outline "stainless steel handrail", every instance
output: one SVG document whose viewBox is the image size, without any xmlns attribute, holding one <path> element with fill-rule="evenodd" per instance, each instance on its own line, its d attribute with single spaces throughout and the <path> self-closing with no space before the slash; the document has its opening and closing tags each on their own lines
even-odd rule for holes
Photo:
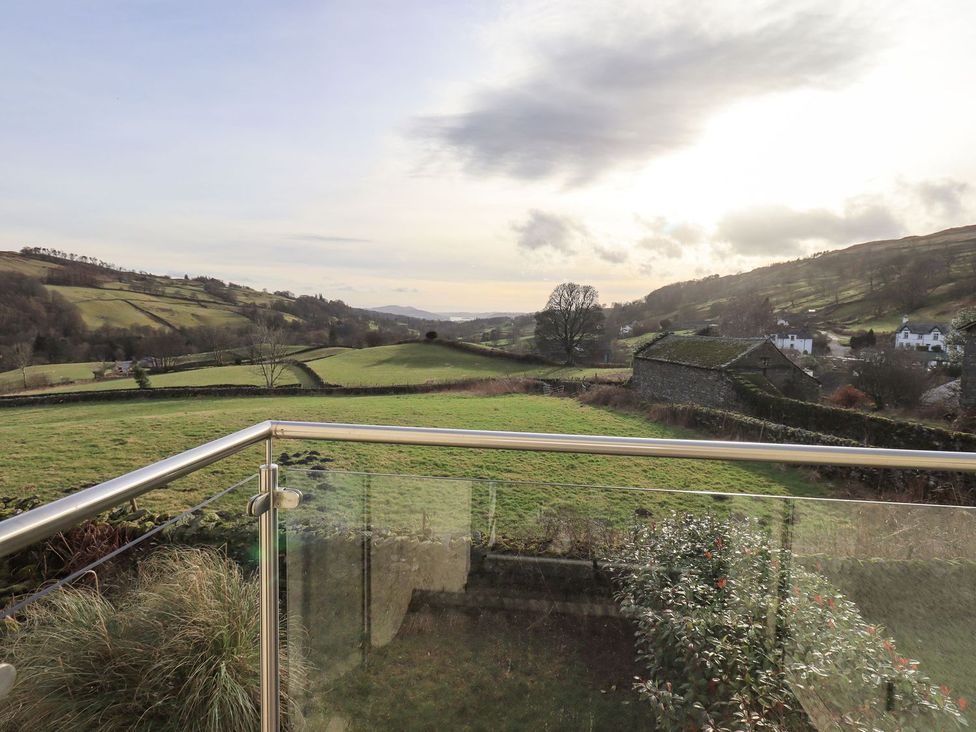
<svg viewBox="0 0 976 732">
<path fill-rule="evenodd" d="M 147 492 L 198 470 L 270 437 L 272 422 L 266 421 L 247 428 L 104 482 L 43 505 L 0 522 L 0 557 L 8 555 L 133 499 Z"/>
<path fill-rule="evenodd" d="M 352 424 L 272 421 L 272 434 L 274 438 L 396 444 L 429 446 L 557 452 L 636 456 L 773 462 L 891 468 L 908 468 L 976 472 L 976 453 L 896 449 L 697 440 L 513 432 Z"/>
<path fill-rule="evenodd" d="M 534 433 L 353 424 L 280 421 L 265 421 L 0 522 L 0 557 L 19 550 L 78 523 L 258 443 L 272 438 L 468 448 L 561 452 L 631 456 L 775 462 L 796 464 L 829 465 L 976 472 L 976 453 L 720 441 Z"/>
</svg>

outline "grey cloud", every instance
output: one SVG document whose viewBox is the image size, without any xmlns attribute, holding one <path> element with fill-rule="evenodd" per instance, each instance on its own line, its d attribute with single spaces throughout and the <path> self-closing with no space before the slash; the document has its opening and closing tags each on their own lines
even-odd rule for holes
<svg viewBox="0 0 976 732">
<path fill-rule="evenodd" d="M 825 209 L 796 210 L 782 205 L 759 206 L 727 214 L 716 226 L 716 239 L 725 244 L 735 253 L 746 256 L 788 255 L 806 253 L 811 244 L 834 246 L 897 236 L 903 233 L 903 226 L 888 208 L 876 200 L 865 198 L 850 200 L 841 214 Z"/>
<path fill-rule="evenodd" d="M 944 179 L 939 181 L 922 181 L 910 186 L 910 190 L 919 200 L 928 212 L 941 217 L 952 218 L 963 214 L 965 209 L 963 200 L 970 190 L 970 185 L 964 182 L 951 179 Z"/>
<path fill-rule="evenodd" d="M 868 26 L 834 13 L 806 13 L 745 31 L 716 34 L 688 25 L 647 33 L 645 23 L 628 21 L 610 41 L 590 35 L 564 38 L 547 46 L 537 70 L 511 87 L 480 90 L 462 113 L 421 117 L 415 121 L 415 134 L 457 157 L 471 174 L 500 174 L 521 179 L 538 179 L 558 175 L 577 185 L 615 168 L 637 164 L 693 142 L 705 122 L 717 111 L 747 97 L 802 88 L 824 88 L 842 84 L 863 68 L 876 43 Z"/>
<path fill-rule="evenodd" d="M 594 249 L 596 256 L 605 261 L 611 263 L 618 264 L 626 262 L 629 256 L 627 251 L 623 249 L 618 249 L 610 248 L 595 244 Z"/>
<path fill-rule="evenodd" d="M 528 213 L 526 220 L 520 223 L 513 223 L 511 228 L 517 235 L 517 244 L 519 248 L 530 251 L 535 251 L 546 248 L 565 253 L 573 252 L 579 243 L 589 238 L 586 228 L 572 217 L 549 213 L 533 208 Z"/>
</svg>

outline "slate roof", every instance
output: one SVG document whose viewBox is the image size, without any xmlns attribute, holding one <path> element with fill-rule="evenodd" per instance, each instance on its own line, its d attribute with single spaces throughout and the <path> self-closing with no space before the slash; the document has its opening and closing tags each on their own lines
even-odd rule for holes
<svg viewBox="0 0 976 732">
<path fill-rule="evenodd" d="M 944 324 L 933 322 L 909 321 L 897 327 L 897 332 L 901 332 L 907 327 L 911 333 L 927 335 L 936 329 L 943 333 L 947 333 L 948 329 Z"/>
<path fill-rule="evenodd" d="M 740 338 L 697 336 L 682 336 L 671 334 L 666 334 L 647 343 L 634 354 L 635 358 L 667 362 L 709 369 L 718 369 L 766 342 L 766 338 Z"/>
<path fill-rule="evenodd" d="M 812 340 L 813 336 L 809 332 L 797 329 L 789 329 L 775 335 L 775 338 L 783 340 L 789 340 L 789 335 L 793 335 L 798 339 Z"/>
</svg>

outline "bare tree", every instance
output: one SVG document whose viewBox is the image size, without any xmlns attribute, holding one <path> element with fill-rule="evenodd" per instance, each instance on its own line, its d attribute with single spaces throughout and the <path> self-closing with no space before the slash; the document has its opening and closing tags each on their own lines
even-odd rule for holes
<svg viewBox="0 0 976 732">
<path fill-rule="evenodd" d="M 171 370 L 177 366 L 180 358 L 186 351 L 186 344 L 181 334 L 160 329 L 154 329 L 141 340 L 140 349 L 151 361 L 154 370 L 165 371 Z"/>
<path fill-rule="evenodd" d="M 260 375 L 268 388 L 276 388 L 287 365 L 285 358 L 287 354 L 287 349 L 282 330 L 271 323 L 257 323 L 251 331 L 250 336 L 250 356 L 254 368 Z"/>
<path fill-rule="evenodd" d="M 11 360 L 15 367 L 21 371 L 24 389 L 28 389 L 28 380 L 27 369 L 33 361 L 34 351 L 33 341 L 21 341 L 12 345 L 9 350 Z"/>
<path fill-rule="evenodd" d="M 215 365 L 219 366 L 223 365 L 230 345 L 230 338 L 225 328 L 213 326 L 206 330 L 206 339 L 211 351 Z"/>
<path fill-rule="evenodd" d="M 569 282 L 558 285 L 551 294 L 544 310 L 536 314 L 535 342 L 537 350 L 545 355 L 561 357 L 568 364 L 576 363 L 577 359 L 592 356 L 599 347 L 602 335 L 605 316 L 598 301 L 599 295 L 596 289 L 591 286 Z"/>
<path fill-rule="evenodd" d="M 905 349 L 890 347 L 862 352 L 862 359 L 852 366 L 851 376 L 853 385 L 870 396 L 874 402 L 876 409 L 883 409 L 890 405 L 906 408 L 916 407 L 921 395 L 927 387 L 927 375 L 923 366 L 914 361 L 910 352 Z"/>
<path fill-rule="evenodd" d="M 752 337 L 768 335 L 775 327 L 776 323 L 771 304 L 769 299 L 756 294 L 737 295 L 728 301 L 722 310 L 720 328 L 723 335 L 741 337 Z"/>
</svg>

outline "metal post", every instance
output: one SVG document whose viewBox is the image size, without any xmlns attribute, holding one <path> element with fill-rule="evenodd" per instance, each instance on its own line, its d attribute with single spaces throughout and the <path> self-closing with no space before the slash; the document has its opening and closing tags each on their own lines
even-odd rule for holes
<svg viewBox="0 0 976 732">
<path fill-rule="evenodd" d="M 268 438 L 265 443 L 265 462 L 260 468 L 260 493 L 268 495 L 266 509 L 259 518 L 260 636 L 261 732 L 279 732 L 280 727 L 279 626 L 279 583 L 278 566 L 279 558 L 277 512 L 275 500 L 278 478 L 278 467 L 273 462 L 273 450 L 272 439 Z"/>
<path fill-rule="evenodd" d="M 368 663 L 371 651 L 372 637 L 372 589 L 371 585 L 372 579 L 371 563 L 372 559 L 372 529 L 371 502 L 371 476 L 365 475 L 363 485 L 363 508 L 362 557 L 362 612 L 363 626 L 362 657 L 364 665 Z"/>
</svg>

